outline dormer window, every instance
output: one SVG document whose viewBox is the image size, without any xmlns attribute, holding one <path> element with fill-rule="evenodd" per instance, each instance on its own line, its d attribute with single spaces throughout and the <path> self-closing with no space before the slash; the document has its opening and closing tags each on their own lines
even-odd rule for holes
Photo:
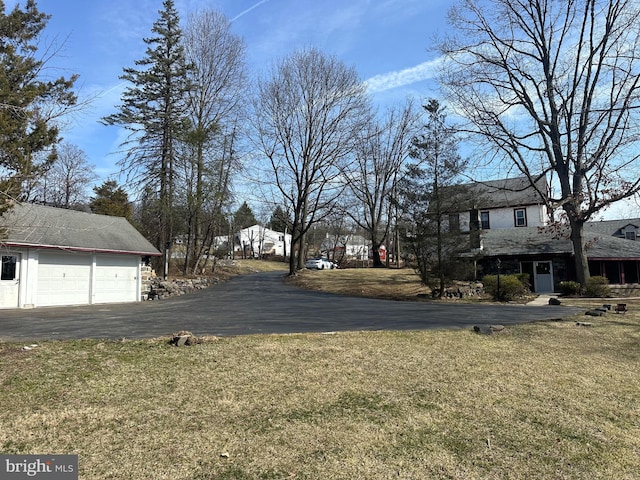
<svg viewBox="0 0 640 480">
<path fill-rule="evenodd" d="M 518 209 L 514 209 L 514 223 L 515 227 L 525 227 L 527 226 L 527 222 L 526 209 L 522 208 L 516 208 Z"/>
<path fill-rule="evenodd" d="M 627 230 L 629 231 L 625 231 L 625 238 L 629 240 L 636 240 L 636 231 L 634 230 Z"/>
</svg>

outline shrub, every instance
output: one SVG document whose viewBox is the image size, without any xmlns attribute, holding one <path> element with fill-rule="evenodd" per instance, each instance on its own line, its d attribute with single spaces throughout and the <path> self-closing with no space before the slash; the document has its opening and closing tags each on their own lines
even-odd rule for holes
<svg viewBox="0 0 640 480">
<path fill-rule="evenodd" d="M 585 289 L 585 296 L 590 297 L 608 297 L 611 293 L 607 278 L 602 276 L 594 276 L 587 279 Z"/>
<path fill-rule="evenodd" d="M 525 289 L 525 293 L 527 293 L 531 292 L 530 275 L 527 273 L 518 273 L 520 274 L 516 274 L 518 278 L 523 285 Z"/>
<path fill-rule="evenodd" d="M 581 283 L 574 281 L 564 281 L 559 284 L 560 293 L 564 296 L 572 296 L 579 295 L 581 291 Z"/>
<path fill-rule="evenodd" d="M 497 275 L 487 275 L 483 278 L 483 282 L 486 292 L 492 295 L 495 300 L 504 301 L 508 301 L 513 300 L 526 294 L 527 293 L 527 289 L 520 280 L 518 275 L 500 275 L 500 289 L 498 292 L 498 279 Z"/>
</svg>

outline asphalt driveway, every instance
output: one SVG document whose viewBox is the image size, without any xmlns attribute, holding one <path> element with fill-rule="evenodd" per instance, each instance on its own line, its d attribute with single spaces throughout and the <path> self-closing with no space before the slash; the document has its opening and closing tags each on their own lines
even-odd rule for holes
<svg viewBox="0 0 640 480">
<path fill-rule="evenodd" d="M 461 328 L 470 328 L 476 324 L 497 324 L 508 325 L 566 317 L 579 311 L 573 308 L 561 306 L 490 305 L 450 304 L 419 302 L 402 302 L 340 296 L 304 290 L 284 283 L 282 272 L 269 272 L 235 277 L 226 283 L 184 296 L 140 303 L 47 308 L 0 310 L 0 339 L 4 341 L 35 341 L 48 339 L 117 338 L 150 338 L 169 335 L 180 330 L 188 330 L 197 335 L 231 335 L 371 330 L 395 330 Z"/>
</svg>

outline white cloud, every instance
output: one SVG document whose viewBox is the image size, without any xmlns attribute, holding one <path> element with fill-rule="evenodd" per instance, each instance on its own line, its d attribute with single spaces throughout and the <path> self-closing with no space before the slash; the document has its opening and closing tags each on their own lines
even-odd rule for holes
<svg viewBox="0 0 640 480">
<path fill-rule="evenodd" d="M 366 80 L 365 82 L 370 93 L 378 93 L 431 79 L 435 77 L 443 59 L 438 58 L 433 60 L 421 63 L 415 66 L 397 71 L 376 75 Z"/>
</svg>

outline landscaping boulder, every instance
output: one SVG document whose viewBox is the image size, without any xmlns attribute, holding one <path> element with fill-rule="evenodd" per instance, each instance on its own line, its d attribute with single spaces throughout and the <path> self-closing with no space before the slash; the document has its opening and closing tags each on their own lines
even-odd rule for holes
<svg viewBox="0 0 640 480">
<path fill-rule="evenodd" d="M 475 325 L 473 328 L 476 333 L 480 334 L 491 335 L 495 332 L 500 332 L 504 330 L 506 328 L 502 325 Z"/>
<path fill-rule="evenodd" d="M 554 297 L 550 297 L 548 301 L 548 304 L 551 305 L 561 305 L 561 301 L 558 298 Z"/>
<path fill-rule="evenodd" d="M 176 346 L 188 346 L 197 344 L 202 342 L 201 340 L 190 332 L 186 331 L 180 331 L 180 332 L 173 334 L 169 342 L 169 344 Z"/>
</svg>

